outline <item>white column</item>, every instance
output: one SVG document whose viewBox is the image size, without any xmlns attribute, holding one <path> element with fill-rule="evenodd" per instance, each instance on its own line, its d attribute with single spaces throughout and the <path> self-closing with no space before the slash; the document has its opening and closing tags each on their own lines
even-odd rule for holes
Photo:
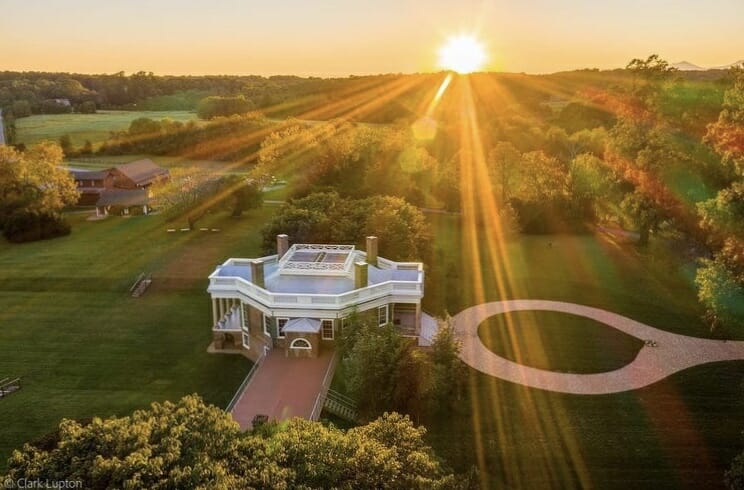
<svg viewBox="0 0 744 490">
<path fill-rule="evenodd" d="M 212 298 L 211 303 L 212 301 L 212 310 L 213 322 L 213 326 L 216 325 L 219 319 L 218 318 L 217 303 L 215 298 Z"/>
<path fill-rule="evenodd" d="M 415 321 L 415 334 L 420 337 L 421 331 L 422 313 L 421 304 L 417 302 L 416 306 Z"/>
</svg>

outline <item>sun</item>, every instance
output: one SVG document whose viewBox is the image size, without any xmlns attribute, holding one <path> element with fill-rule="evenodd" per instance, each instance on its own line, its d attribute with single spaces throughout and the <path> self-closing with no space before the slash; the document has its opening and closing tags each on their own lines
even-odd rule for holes
<svg viewBox="0 0 744 490">
<path fill-rule="evenodd" d="M 439 50 L 439 66 L 444 69 L 451 70 L 461 74 L 465 74 L 480 70 L 485 64 L 487 58 L 485 49 L 482 43 L 474 36 L 470 34 L 463 34 L 449 37 Z"/>
</svg>

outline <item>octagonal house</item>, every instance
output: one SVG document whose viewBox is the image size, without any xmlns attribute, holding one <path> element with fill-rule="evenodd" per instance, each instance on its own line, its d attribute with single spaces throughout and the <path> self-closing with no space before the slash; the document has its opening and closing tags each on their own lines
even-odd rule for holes
<svg viewBox="0 0 744 490">
<path fill-rule="evenodd" d="M 366 238 L 366 251 L 356 250 L 353 245 L 295 244 L 290 247 L 287 235 L 277 235 L 277 254 L 259 258 L 229 258 L 210 275 L 208 291 L 212 300 L 213 324 L 213 339 L 210 352 L 239 352 L 254 360 L 269 349 L 282 348 L 289 357 L 316 357 L 323 348 L 331 347 L 348 323 L 350 315 L 355 314 L 361 320 L 381 325 L 392 323 L 406 336 L 417 337 L 421 334 L 421 302 L 424 292 L 424 277 L 423 264 L 418 262 L 396 262 L 377 256 L 378 240 L 372 236 Z"/>
</svg>

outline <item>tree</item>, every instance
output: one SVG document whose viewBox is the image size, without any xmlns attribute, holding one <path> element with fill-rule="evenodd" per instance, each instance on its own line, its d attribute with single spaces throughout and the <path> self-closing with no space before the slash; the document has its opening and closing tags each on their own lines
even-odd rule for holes
<svg viewBox="0 0 744 490">
<path fill-rule="evenodd" d="M 744 181 L 734 182 L 731 186 L 719 191 L 716 197 L 697 204 L 698 213 L 701 219 L 701 226 L 713 236 L 724 238 L 728 236 L 733 236 L 744 237 Z"/>
<path fill-rule="evenodd" d="M 465 384 L 466 369 L 459 356 L 462 347 L 455 335 L 452 318 L 448 316 L 444 321 L 440 321 L 436 335 L 433 340 L 431 347 L 432 379 L 432 386 L 430 403 L 434 411 L 446 412 L 452 409 L 461 397 Z"/>
<path fill-rule="evenodd" d="M 11 480 L 46 481 L 71 480 L 80 481 L 85 488 L 146 488 L 156 490 L 180 488 L 275 488 L 280 489 L 305 488 L 419 489 L 458 488 L 459 482 L 441 466 L 432 449 L 424 442 L 425 429 L 415 427 L 409 418 L 396 414 L 386 414 L 367 425 L 345 431 L 316 422 L 296 418 L 281 424 L 269 424 L 251 432 L 242 432 L 231 416 L 219 408 L 205 404 L 197 395 L 190 395 L 177 402 L 153 403 L 149 410 L 137 410 L 130 416 L 105 419 L 95 418 L 87 424 L 64 419 L 55 434 L 15 451 L 9 460 L 7 477 Z"/>
<path fill-rule="evenodd" d="M 511 189 L 518 174 L 521 161 L 521 155 L 511 142 L 500 142 L 489 152 L 488 161 L 488 167 L 495 196 L 497 196 L 502 204 L 506 204 L 509 200 L 511 196 Z"/>
<path fill-rule="evenodd" d="M 744 490 L 744 451 L 734 458 L 730 467 L 725 473 L 725 478 L 724 480 L 726 485 L 729 490 Z"/>
<path fill-rule="evenodd" d="M 29 117 L 32 113 L 31 108 L 31 104 L 26 100 L 17 100 L 13 102 L 11 109 L 14 117 L 17 118 Z"/>
<path fill-rule="evenodd" d="M 722 326 L 741 328 L 744 324 L 744 277 L 735 274 L 723 256 L 719 256 L 714 259 L 702 259 L 696 274 L 695 283 L 698 289 L 698 299 L 706 310 L 705 316 L 712 329 Z"/>
<path fill-rule="evenodd" d="M 431 360 L 420 351 L 391 324 L 381 326 L 361 322 L 347 327 L 342 347 L 342 361 L 346 374 L 346 387 L 350 395 L 357 400 L 361 416 L 369 420 L 378 416 L 384 412 L 394 410 L 420 417 L 424 410 L 431 387 Z"/>
<path fill-rule="evenodd" d="M 731 70 L 735 82 L 732 87 L 725 92 L 724 96 L 723 107 L 716 122 L 709 125 L 705 139 L 707 143 L 712 144 L 717 153 L 721 155 L 724 164 L 733 168 L 740 176 L 744 176 L 744 68 L 736 68 Z"/>
<path fill-rule="evenodd" d="M 152 190 L 154 206 L 163 209 L 169 219 L 176 219 L 185 218 L 191 230 L 196 223 L 206 212 L 218 203 L 213 198 L 218 195 L 222 186 L 221 178 L 208 171 L 195 168 L 171 171 L 171 178 L 153 186 Z"/>
<path fill-rule="evenodd" d="M 63 157 L 61 148 L 55 144 L 47 142 L 39 144 L 24 152 L 20 152 L 9 146 L 0 146 L 0 225 L 4 225 L 7 219 L 16 211 L 33 212 L 48 215 L 58 214 L 64 207 L 76 204 L 79 194 L 71 174 L 61 165 Z"/>
<path fill-rule="evenodd" d="M 620 205 L 628 219 L 637 227 L 640 237 L 638 244 L 646 247 L 651 234 L 662 222 L 681 215 L 686 218 L 687 211 L 681 208 L 679 200 L 672 193 L 660 180 L 660 176 L 664 170 L 684 162 L 689 162 L 689 158 L 676 146 L 674 139 L 674 134 L 652 121 L 621 118 L 611 131 L 605 156 L 605 160 L 624 182 L 622 188 L 624 192 Z"/>
<path fill-rule="evenodd" d="M 96 113 L 97 110 L 96 105 L 94 101 L 86 101 L 79 105 L 79 112 L 83 114 L 92 114 Z"/>
<path fill-rule="evenodd" d="M 260 185 L 256 181 L 239 176 L 234 175 L 225 177 L 222 184 L 225 192 L 231 192 L 233 201 L 231 216 L 236 217 L 240 217 L 245 209 L 259 208 L 263 202 L 262 191 Z"/>
<path fill-rule="evenodd" d="M 64 156 L 73 156 L 75 152 L 73 145 L 72 145 L 70 136 L 67 134 L 63 134 L 59 139 L 59 146 L 62 150 Z"/>
<path fill-rule="evenodd" d="M 162 208 L 170 219 L 186 218 L 189 228 L 193 228 L 198 220 L 211 210 L 223 208 L 231 209 L 231 216 L 239 217 L 245 209 L 259 207 L 262 203 L 262 193 L 256 182 L 243 177 L 231 175 L 221 176 L 208 171 L 196 168 L 191 168 L 182 170 L 172 171 L 170 180 L 157 184 L 153 188 L 153 201 L 155 205 Z"/>
<path fill-rule="evenodd" d="M 512 188 L 512 198 L 525 203 L 540 203 L 557 199 L 566 196 L 568 183 L 566 170 L 557 159 L 549 156 L 540 150 L 522 154 L 519 164 L 518 175 Z"/>
<path fill-rule="evenodd" d="M 377 235 L 380 242 L 380 254 L 395 260 L 410 260 L 428 257 L 431 251 L 429 228 L 425 218 L 420 210 L 398 198 L 387 196 L 376 196 L 364 199 L 341 198 L 336 192 L 317 192 L 300 199 L 292 200 L 280 209 L 262 231 L 264 250 L 268 253 L 273 250 L 277 233 L 286 233 L 294 243 L 345 243 L 352 242 L 362 244 L 368 235 Z"/>
<path fill-rule="evenodd" d="M 200 101 L 197 107 L 197 114 L 200 119 L 211 119 L 222 116 L 230 116 L 238 114 L 244 114 L 250 112 L 255 109 L 255 105 L 243 95 L 232 97 L 211 96 L 205 98 Z"/>
<path fill-rule="evenodd" d="M 128 135 L 132 137 L 143 136 L 155 136 L 161 133 L 161 123 L 146 117 L 140 117 L 131 121 L 128 130 Z"/>
<path fill-rule="evenodd" d="M 93 154 L 93 148 L 92 144 L 90 140 L 85 140 L 83 147 L 80 150 L 80 154 L 83 155 L 88 156 Z"/>
</svg>

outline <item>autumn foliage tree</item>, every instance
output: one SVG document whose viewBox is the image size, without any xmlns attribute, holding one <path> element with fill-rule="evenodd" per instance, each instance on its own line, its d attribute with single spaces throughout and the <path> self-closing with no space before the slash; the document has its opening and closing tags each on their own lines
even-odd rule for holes
<svg viewBox="0 0 744 490">
<path fill-rule="evenodd" d="M 79 195 L 73 179 L 69 171 L 62 167 L 63 153 L 58 145 L 46 142 L 37 145 L 24 152 L 20 152 L 12 147 L 0 146 L 0 224 L 7 238 L 16 241 L 27 241 L 48 238 L 69 233 L 69 227 L 60 214 L 63 208 L 75 204 Z"/>
</svg>

